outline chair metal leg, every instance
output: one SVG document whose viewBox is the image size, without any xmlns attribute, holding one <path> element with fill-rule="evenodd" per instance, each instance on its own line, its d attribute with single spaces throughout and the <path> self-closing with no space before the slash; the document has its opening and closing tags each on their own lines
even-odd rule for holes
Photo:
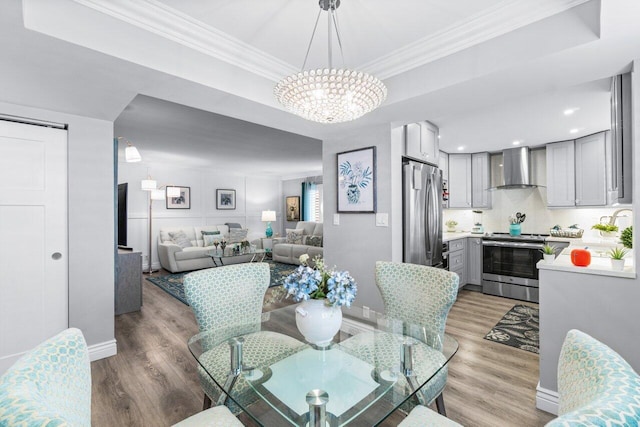
<svg viewBox="0 0 640 427">
<path fill-rule="evenodd" d="M 212 402 L 209 396 L 205 393 L 204 395 L 203 410 L 206 410 L 212 407 Z"/>
<path fill-rule="evenodd" d="M 435 400 L 437 409 L 439 414 L 446 417 L 446 412 L 444 402 L 443 395 L 442 393 L 437 396 Z"/>
</svg>

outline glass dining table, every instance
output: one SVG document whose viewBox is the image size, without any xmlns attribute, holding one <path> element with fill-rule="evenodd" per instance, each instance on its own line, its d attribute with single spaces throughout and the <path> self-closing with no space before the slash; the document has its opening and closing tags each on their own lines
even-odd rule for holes
<svg viewBox="0 0 640 427">
<path fill-rule="evenodd" d="M 349 315 L 350 311 L 362 313 L 361 308 L 344 308 L 343 330 L 337 333 L 331 345 L 321 348 L 305 342 L 295 325 L 295 304 L 263 313 L 260 322 L 233 325 L 228 328 L 202 332 L 192 337 L 187 344 L 198 363 L 200 377 L 212 381 L 223 392 L 214 404 L 226 404 L 236 412 L 243 411 L 256 425 L 265 426 L 283 425 L 306 426 L 371 426 L 379 424 L 398 408 L 408 411 L 417 404 L 428 404 L 427 399 L 434 399 L 425 390 L 443 386 L 446 378 L 447 365 L 458 349 L 458 342 L 448 334 L 433 334 L 426 325 L 410 324 L 372 312 L 366 322 L 353 322 Z"/>
</svg>

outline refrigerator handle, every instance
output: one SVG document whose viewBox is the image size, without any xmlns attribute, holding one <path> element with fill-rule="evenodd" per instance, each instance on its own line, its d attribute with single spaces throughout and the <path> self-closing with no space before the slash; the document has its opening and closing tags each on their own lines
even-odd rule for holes
<svg viewBox="0 0 640 427">
<path fill-rule="evenodd" d="M 437 240 L 435 237 L 437 232 L 436 228 L 437 224 L 436 217 L 437 213 L 436 210 L 435 197 L 437 197 L 437 190 L 435 181 L 432 173 L 428 173 L 427 177 L 426 202 L 425 206 L 426 208 L 425 228 L 427 231 L 426 236 L 428 236 L 427 241 L 428 244 L 427 251 L 430 255 L 430 262 L 433 263 L 433 258 L 436 252 L 435 249 L 435 245 Z"/>
</svg>

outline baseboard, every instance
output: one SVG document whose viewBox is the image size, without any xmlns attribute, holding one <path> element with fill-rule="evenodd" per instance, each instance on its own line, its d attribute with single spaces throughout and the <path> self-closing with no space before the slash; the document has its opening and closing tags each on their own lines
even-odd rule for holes
<svg viewBox="0 0 640 427">
<path fill-rule="evenodd" d="M 539 409 L 550 413 L 556 415 L 558 414 L 559 398 L 558 392 L 551 390 L 542 388 L 538 382 L 536 389 L 536 407 Z"/>
<path fill-rule="evenodd" d="M 113 356 L 117 354 L 117 344 L 115 339 L 112 340 L 92 345 L 88 347 L 90 360 L 94 361 Z"/>
</svg>

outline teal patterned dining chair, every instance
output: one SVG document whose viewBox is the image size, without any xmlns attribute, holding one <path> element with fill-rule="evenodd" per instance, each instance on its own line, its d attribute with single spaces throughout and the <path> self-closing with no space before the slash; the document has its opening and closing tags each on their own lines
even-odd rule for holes
<svg viewBox="0 0 640 427">
<path fill-rule="evenodd" d="M 194 313 L 200 332 L 211 331 L 218 331 L 215 337 L 214 348 L 206 351 L 200 358 L 213 376 L 222 377 L 230 370 L 230 362 L 229 347 L 220 344 L 232 337 L 260 331 L 263 301 L 270 282 L 270 269 L 268 263 L 244 263 L 201 270 L 187 274 L 184 279 L 184 285 L 186 298 Z M 262 332 L 258 334 L 246 336 L 243 351 L 243 358 L 245 366 L 259 366 L 276 355 L 291 355 L 303 346 L 301 342 L 285 335 L 273 332 Z M 199 365 L 198 372 L 204 394 L 204 409 L 211 406 L 212 400 L 216 402 L 223 392 Z M 233 387 L 237 395 L 243 396 L 243 390 L 248 390 L 249 385 L 240 377 Z M 228 405 L 234 413 L 240 411 L 231 401 Z"/>
<path fill-rule="evenodd" d="M 547 424 L 548 427 L 571 426 L 640 426 L 640 377 L 623 358 L 609 347 L 581 331 L 573 329 L 569 331 L 562 346 L 558 368 L 559 417 Z"/>
<path fill-rule="evenodd" d="M 91 426 L 91 372 L 87 346 L 81 331 L 74 328 L 70 328 L 45 341 L 23 356 L 0 377 L 0 426 L 72 426 L 76 427 Z"/>
<path fill-rule="evenodd" d="M 451 307 L 457 298 L 459 278 L 457 274 L 441 269 L 413 264 L 377 261 L 375 267 L 375 279 L 384 303 L 385 316 L 411 324 L 421 326 L 417 330 L 403 330 L 404 335 L 409 335 L 426 343 L 437 351 L 442 349 L 446 320 Z M 446 415 L 442 393 L 447 381 L 448 371 L 446 365 L 421 390 L 425 403 L 430 404 L 435 400 L 439 414 Z M 366 337 L 357 335 L 344 341 L 342 345 L 358 354 L 366 354 Z M 429 352 L 428 358 L 434 368 L 430 368 L 432 371 L 443 363 L 444 356 L 438 351 Z M 391 348 L 388 352 L 389 363 L 394 362 L 390 359 L 398 356 Z"/>
</svg>

